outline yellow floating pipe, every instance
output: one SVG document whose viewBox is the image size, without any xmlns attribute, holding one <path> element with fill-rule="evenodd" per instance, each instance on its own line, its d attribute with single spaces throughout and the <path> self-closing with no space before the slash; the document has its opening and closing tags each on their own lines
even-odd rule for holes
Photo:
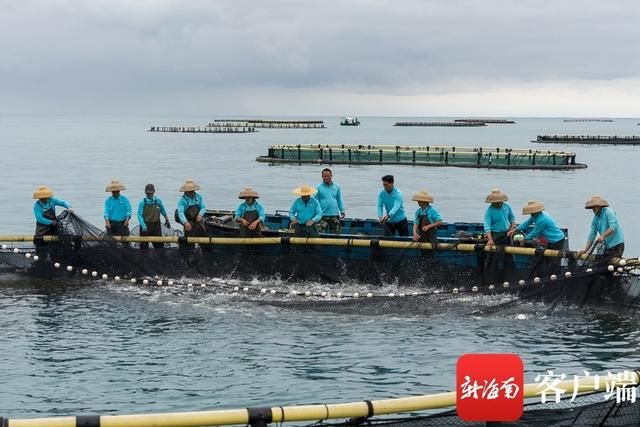
<svg viewBox="0 0 640 427">
<path fill-rule="evenodd" d="M 249 414 L 247 409 L 227 410 L 157 414 L 119 415 L 100 416 L 100 426 L 105 427 L 133 427 L 146 426 L 169 427 L 191 427 L 211 425 L 249 424 Z M 309 405 L 271 408 L 272 422 L 313 421 L 368 416 L 368 405 L 363 401 L 346 403 L 319 405 Z M 456 392 L 434 394 L 372 401 L 373 415 L 384 415 L 446 408 L 456 406 Z M 594 376 L 579 379 L 577 386 L 574 380 L 561 381 L 554 387 L 564 390 L 564 397 L 587 392 L 606 390 L 607 376 L 601 376 L 597 382 Z M 22 419 L 8 420 L 8 427 L 76 427 L 76 417 L 61 417 L 57 418 Z M 533 398 L 541 396 L 544 386 L 540 383 L 524 384 L 523 391 L 523 398 Z M 638 385 L 640 381 L 640 372 L 628 371 L 629 385 Z"/>
<path fill-rule="evenodd" d="M 241 245 L 276 245 L 282 243 L 282 237 L 259 237 L 253 238 L 231 237 L 188 237 L 186 242 L 196 244 Z M 308 245 L 370 247 L 372 239 L 326 238 L 313 238 L 289 237 L 289 243 L 296 245 Z M 82 236 L 83 241 L 113 241 L 134 243 L 147 242 L 178 243 L 179 237 L 149 236 L 114 236 L 108 237 Z M 431 243 L 389 240 L 378 240 L 380 248 L 403 249 L 413 249 L 432 250 Z M 438 243 L 438 250 L 451 250 L 465 252 L 476 252 L 476 244 L 470 243 Z M 534 256 L 537 250 L 533 248 L 514 246 L 503 246 L 502 250 L 506 253 L 516 255 Z M 0 235 L 0 242 L 32 242 L 35 237 L 30 235 Z M 543 255 L 549 257 L 558 257 L 565 253 L 575 254 L 576 252 L 545 249 Z M 48 242 L 60 240 L 57 236 L 44 236 L 43 240 Z M 489 252 L 495 252 L 497 248 L 485 246 L 482 251 Z M 578 259 L 588 259 L 589 255 L 583 254 Z"/>
</svg>

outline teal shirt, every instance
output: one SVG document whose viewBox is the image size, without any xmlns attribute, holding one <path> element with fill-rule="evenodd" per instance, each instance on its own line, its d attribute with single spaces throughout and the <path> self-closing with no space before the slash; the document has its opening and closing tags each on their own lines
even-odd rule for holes
<svg viewBox="0 0 640 427">
<path fill-rule="evenodd" d="M 526 235 L 526 239 L 528 240 L 542 236 L 546 238 L 551 243 L 556 243 L 565 238 L 565 234 L 559 227 L 553 218 L 546 212 L 542 211 L 535 219 L 532 215 L 515 229 L 518 231 L 523 231 L 533 224 L 534 226 L 533 230 Z"/>
<path fill-rule="evenodd" d="M 125 220 L 131 218 L 132 212 L 132 208 L 130 203 L 128 199 L 124 195 L 120 194 L 118 198 L 111 196 L 105 200 L 104 207 L 104 218 L 110 221 L 116 221 L 120 222 Z"/>
<path fill-rule="evenodd" d="M 506 202 L 499 208 L 495 208 L 492 204 L 487 208 L 484 219 L 484 230 L 486 233 L 491 232 L 506 232 L 515 221 L 515 217 L 511 207 Z"/>
<path fill-rule="evenodd" d="M 161 215 L 167 217 L 167 212 L 163 203 L 162 200 L 154 196 L 152 199 L 145 197 L 139 202 L 137 213 L 137 218 L 140 225 L 141 229 L 145 230 L 147 228 L 144 219 L 144 206 L 147 205 L 157 204 L 159 206 Z"/>
<path fill-rule="evenodd" d="M 426 209 L 418 208 L 415 213 L 414 218 L 414 222 L 419 225 L 420 216 L 426 215 L 428 220 L 432 224 L 443 220 L 440 214 L 435 207 L 429 205 Z"/>
<path fill-rule="evenodd" d="M 316 198 L 320 203 L 323 216 L 337 216 L 345 212 L 340 187 L 336 184 L 332 182 L 329 186 L 323 182 L 317 186 L 318 194 L 317 192 Z"/>
<path fill-rule="evenodd" d="M 52 197 L 49 197 L 45 203 L 42 203 L 39 199 L 34 205 L 33 210 L 36 222 L 45 225 L 51 225 L 53 221 L 43 216 L 44 212 L 49 210 L 53 210 L 55 215 L 55 207 L 60 206 L 64 207 L 68 209 L 71 207 L 69 203 L 63 200 Z"/>
<path fill-rule="evenodd" d="M 383 190 L 379 193 L 377 205 L 378 218 L 383 216 L 383 208 L 385 209 L 389 218 L 388 222 L 392 223 L 396 223 L 406 219 L 405 210 L 403 204 L 403 195 L 401 191 L 395 187 L 390 194 L 385 190 Z"/>
<path fill-rule="evenodd" d="M 613 210 L 607 207 L 603 207 L 599 215 L 594 215 L 591 225 L 591 230 L 587 241 L 594 241 L 597 234 L 603 235 L 609 227 L 613 229 L 613 233 L 604 240 L 606 248 L 611 248 L 625 242 L 622 230 L 615 213 Z"/>
<path fill-rule="evenodd" d="M 265 215 L 266 217 L 265 211 L 262 205 L 258 201 L 254 201 L 252 205 L 248 205 L 246 201 L 241 204 L 237 207 L 235 214 L 236 218 L 242 218 L 245 213 L 249 211 L 257 211 L 260 221 L 265 222 Z"/>
<path fill-rule="evenodd" d="M 296 219 L 300 224 L 304 224 L 311 219 L 315 223 L 319 221 L 322 217 L 322 210 L 320 204 L 317 199 L 311 197 L 305 205 L 304 200 L 300 197 L 295 200 L 290 209 L 289 216 L 291 220 Z"/>
<path fill-rule="evenodd" d="M 199 206 L 199 215 L 204 216 L 206 209 L 204 200 L 200 194 L 196 193 L 195 194 L 193 199 L 184 194 L 183 195 L 178 202 L 177 206 L 178 214 L 181 224 L 188 222 L 185 216 L 185 211 L 191 206 L 195 205 Z"/>
</svg>

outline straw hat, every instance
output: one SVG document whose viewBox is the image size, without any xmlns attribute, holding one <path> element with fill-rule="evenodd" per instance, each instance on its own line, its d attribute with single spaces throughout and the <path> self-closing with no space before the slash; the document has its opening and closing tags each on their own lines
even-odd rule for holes
<svg viewBox="0 0 640 427">
<path fill-rule="evenodd" d="M 184 184 L 180 187 L 179 192 L 184 192 L 200 190 L 200 186 L 192 179 L 187 179 Z"/>
<path fill-rule="evenodd" d="M 507 195 L 498 188 L 495 188 L 491 190 L 491 192 L 486 198 L 485 203 L 495 203 L 507 201 L 508 199 Z"/>
<path fill-rule="evenodd" d="M 259 194 L 251 187 L 245 187 L 239 194 L 238 198 L 241 199 L 245 199 L 250 197 L 255 199 L 259 198 Z"/>
<path fill-rule="evenodd" d="M 106 186 L 105 191 L 106 192 L 121 191 L 126 189 L 125 185 L 120 182 L 121 181 L 116 180 L 112 180 L 110 184 Z"/>
<path fill-rule="evenodd" d="M 303 186 L 297 188 L 293 190 L 293 193 L 299 196 L 311 196 L 316 194 L 317 193 L 317 189 L 313 187 L 311 187 L 307 185 L 303 185 Z"/>
<path fill-rule="evenodd" d="M 413 201 L 419 201 L 432 203 L 434 200 L 432 196 L 425 190 L 423 190 L 414 194 L 412 198 Z"/>
<path fill-rule="evenodd" d="M 54 194 L 52 190 L 48 187 L 43 185 L 39 186 L 37 190 L 33 193 L 33 199 L 43 199 L 52 197 Z"/>
<path fill-rule="evenodd" d="M 526 206 L 523 207 L 522 212 L 523 215 L 531 214 L 543 211 L 544 209 L 544 205 L 540 202 L 533 200 L 529 200 L 531 201 L 528 201 Z"/>
<path fill-rule="evenodd" d="M 587 201 L 585 205 L 585 209 L 590 209 L 596 207 L 608 207 L 609 205 L 608 200 L 607 202 L 604 198 L 603 200 L 599 195 L 595 195 L 591 197 L 591 199 Z"/>
</svg>

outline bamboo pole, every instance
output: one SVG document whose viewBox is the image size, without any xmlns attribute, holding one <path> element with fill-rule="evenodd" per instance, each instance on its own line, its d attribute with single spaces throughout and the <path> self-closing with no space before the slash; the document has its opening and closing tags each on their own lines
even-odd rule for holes
<svg viewBox="0 0 640 427">
<path fill-rule="evenodd" d="M 373 239 L 333 238 L 315 238 L 289 237 L 289 243 L 293 245 L 313 245 L 347 247 L 371 247 L 376 245 L 372 242 L 377 242 L 380 248 L 391 249 L 402 249 L 433 250 L 431 243 L 421 242 Z M 236 245 L 278 245 L 283 243 L 283 237 L 259 237 L 253 238 L 231 237 L 188 237 L 186 241 L 193 244 Z M 148 242 L 179 243 L 179 237 L 149 236 L 114 236 L 106 237 L 82 236 L 82 241 L 112 241 L 134 243 Z M 464 252 L 473 252 L 477 251 L 477 245 L 472 243 L 438 243 L 438 250 L 446 250 Z M 515 255 L 532 256 L 536 255 L 536 248 L 513 246 L 505 246 L 500 248 L 504 253 Z M 0 235 L 0 242 L 33 242 L 35 236 L 29 235 Z M 588 255 L 584 254 L 578 257 L 576 252 L 547 249 L 542 252 L 545 257 L 559 257 L 567 253 L 578 259 L 590 259 Z M 59 241 L 58 236 L 43 236 L 45 242 Z M 498 248 L 485 246 L 481 250 L 485 252 L 496 252 Z"/>
<path fill-rule="evenodd" d="M 100 427 L 138 427 L 142 426 L 183 427 L 191 427 L 211 425 L 249 424 L 249 411 L 245 409 L 155 414 L 121 415 L 99 416 Z M 308 405 L 270 408 L 273 422 L 312 421 L 358 417 L 366 417 L 369 413 L 368 405 L 365 401 L 347 403 Z M 456 406 L 456 392 L 434 394 L 372 401 L 373 415 L 384 415 L 446 408 Z M 597 382 L 594 376 L 572 380 L 566 380 L 554 385 L 555 389 L 564 390 L 564 397 L 589 392 L 606 390 L 608 377 L 600 377 Z M 49 418 L 7 420 L 7 427 L 74 427 L 78 425 L 76 417 L 55 417 Z M 546 386 L 540 383 L 531 383 L 523 385 L 523 398 L 535 398 L 541 395 Z M 627 386 L 637 386 L 640 382 L 640 372 L 629 371 Z"/>
</svg>

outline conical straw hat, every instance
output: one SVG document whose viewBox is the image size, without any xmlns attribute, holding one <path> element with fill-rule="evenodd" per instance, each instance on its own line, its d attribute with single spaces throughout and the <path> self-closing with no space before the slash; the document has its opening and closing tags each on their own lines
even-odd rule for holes
<svg viewBox="0 0 640 427">
<path fill-rule="evenodd" d="M 508 199 L 507 195 L 498 188 L 493 188 L 495 189 L 492 189 L 490 194 L 486 197 L 485 202 L 488 203 L 495 203 L 507 201 Z"/>
<path fill-rule="evenodd" d="M 120 182 L 121 181 L 116 180 L 112 180 L 111 183 L 106 186 L 105 191 L 106 192 L 121 191 L 126 189 L 125 185 Z"/>
<path fill-rule="evenodd" d="M 431 203 L 435 200 L 433 198 L 425 189 L 414 194 L 412 198 L 413 201 L 419 201 Z"/>
<path fill-rule="evenodd" d="M 293 190 L 293 193 L 299 196 L 311 196 L 316 194 L 317 193 L 317 189 L 313 187 L 311 187 L 307 185 L 303 185 L 303 186 L 297 188 Z"/>
<path fill-rule="evenodd" d="M 200 190 L 200 186 L 192 179 L 187 179 L 184 184 L 180 187 L 179 191 L 182 192 L 195 191 Z"/>
<path fill-rule="evenodd" d="M 585 209 L 590 209 L 596 207 L 608 207 L 609 203 L 604 199 L 602 199 L 599 195 L 595 195 L 591 197 L 591 199 L 587 201 L 585 205 Z"/>
<path fill-rule="evenodd" d="M 540 202 L 533 200 L 529 200 L 531 201 L 528 201 L 526 206 L 523 207 L 522 212 L 523 215 L 531 214 L 543 211 L 544 209 L 544 205 Z"/>
<path fill-rule="evenodd" d="M 250 197 L 255 199 L 259 198 L 259 194 L 251 187 L 245 187 L 239 194 L 238 198 L 241 199 L 245 199 Z"/>
<path fill-rule="evenodd" d="M 39 186 L 37 190 L 33 193 L 33 199 L 42 199 L 52 197 L 54 194 L 52 190 L 48 187 L 43 185 Z"/>
</svg>

